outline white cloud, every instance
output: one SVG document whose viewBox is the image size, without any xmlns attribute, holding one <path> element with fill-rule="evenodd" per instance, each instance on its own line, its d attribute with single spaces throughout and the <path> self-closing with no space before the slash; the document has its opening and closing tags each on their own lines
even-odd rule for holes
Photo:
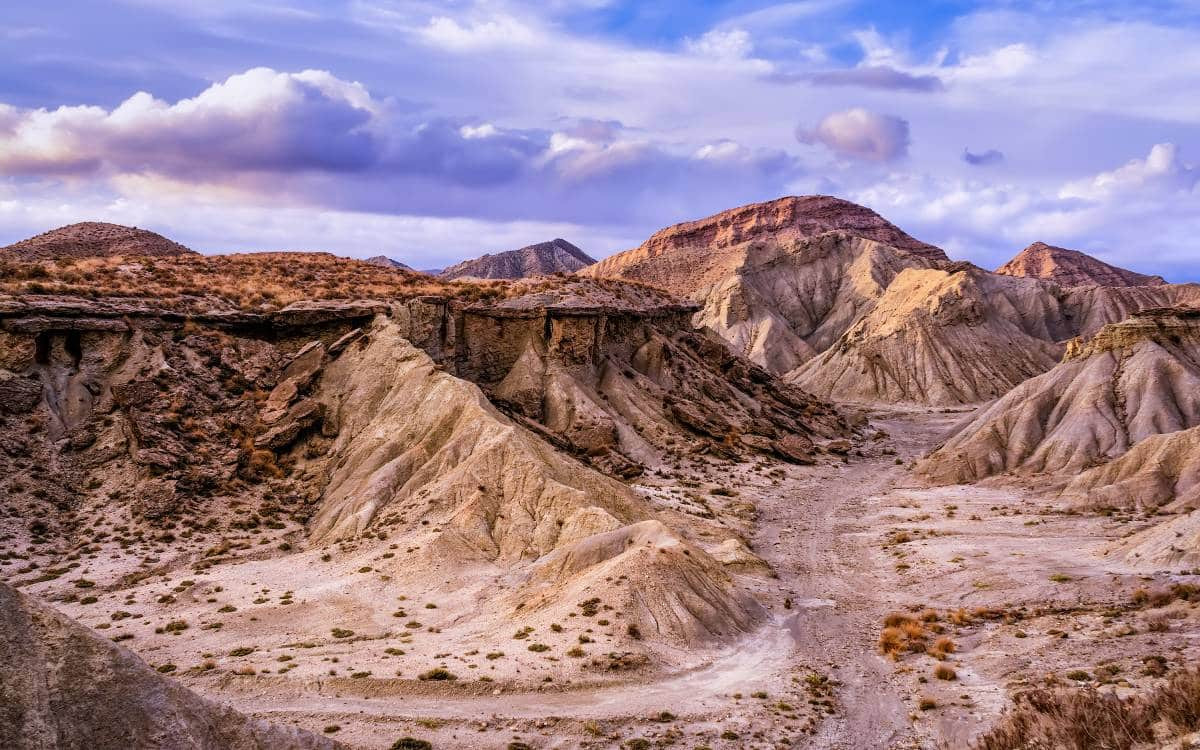
<svg viewBox="0 0 1200 750">
<path fill-rule="evenodd" d="M 1146 158 L 1132 160 L 1115 170 L 1102 172 L 1090 178 L 1069 183 L 1059 191 L 1060 197 L 1099 200 L 1115 197 L 1125 193 L 1143 192 L 1148 190 L 1175 191 L 1189 192 L 1200 180 L 1200 168 L 1182 163 L 1177 146 L 1172 143 L 1161 143 L 1153 146 Z"/>
<path fill-rule="evenodd" d="M 801 142 L 809 144 L 821 144 L 840 155 L 864 160 L 883 162 L 894 160 L 907 155 L 909 140 L 909 127 L 907 121 L 893 115 L 881 114 L 861 108 L 854 108 L 826 115 L 814 128 L 808 129 L 802 126 L 797 129 L 797 137 Z"/>
<path fill-rule="evenodd" d="M 685 39 L 685 47 L 690 53 L 701 56 L 718 59 L 740 59 L 748 57 L 753 47 L 752 39 L 749 33 L 743 29 L 713 29 L 696 39 Z"/>
<path fill-rule="evenodd" d="M 420 36 L 431 45 L 455 52 L 475 52 L 505 48 L 516 48 L 529 46 L 539 41 L 541 36 L 534 28 L 511 16 L 500 16 L 486 20 L 462 22 L 446 16 L 433 17 L 420 32 Z"/>
</svg>

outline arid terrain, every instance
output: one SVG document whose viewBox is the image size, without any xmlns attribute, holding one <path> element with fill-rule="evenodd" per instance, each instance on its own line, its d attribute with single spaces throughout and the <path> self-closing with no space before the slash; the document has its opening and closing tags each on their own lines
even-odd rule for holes
<svg viewBox="0 0 1200 750">
<path fill-rule="evenodd" d="M 362 262 L 314 252 L 201 256 L 154 234 L 79 224 L 0 250 L 0 649 L 0 747 L 466 748 L 1191 748 L 1200 737 L 1200 284 L 1171 284 L 1039 242 L 993 274 L 913 238 L 868 209 L 824 195 L 749 205 L 660 231 L 639 247 L 576 270 L 525 247 L 499 269 L 495 255 L 435 278 L 381 257 Z"/>
</svg>

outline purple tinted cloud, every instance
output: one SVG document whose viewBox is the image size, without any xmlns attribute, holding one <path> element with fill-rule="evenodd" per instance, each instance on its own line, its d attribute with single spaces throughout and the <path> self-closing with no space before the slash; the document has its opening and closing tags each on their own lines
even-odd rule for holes
<svg viewBox="0 0 1200 750">
<path fill-rule="evenodd" d="M 850 86 L 882 90 L 920 92 L 937 92 L 946 89 L 943 81 L 935 75 L 914 75 L 886 66 L 868 66 L 856 68 L 834 70 L 812 73 L 775 73 L 768 75 L 766 79 L 781 83 L 807 82 L 819 86 Z"/>
<path fill-rule="evenodd" d="M 1005 162 L 1005 156 L 1001 151 L 994 149 L 989 149 L 980 153 L 974 153 L 965 148 L 962 157 L 963 161 L 974 166 L 989 166 Z"/>
<path fill-rule="evenodd" d="M 862 108 L 855 108 L 828 114 L 813 128 L 799 127 L 795 133 L 801 143 L 824 145 L 836 154 L 860 160 L 885 162 L 895 160 L 906 156 L 910 139 L 908 122 L 898 116 L 873 112 Z"/>
</svg>

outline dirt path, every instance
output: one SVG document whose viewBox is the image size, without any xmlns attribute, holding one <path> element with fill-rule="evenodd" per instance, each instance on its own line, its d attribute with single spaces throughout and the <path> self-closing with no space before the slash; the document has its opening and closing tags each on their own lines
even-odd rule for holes
<svg viewBox="0 0 1200 750">
<path fill-rule="evenodd" d="M 909 719 L 910 710 L 893 678 L 893 668 L 876 653 L 875 642 L 883 616 L 893 608 L 875 564 L 868 519 L 875 511 L 872 505 L 907 473 L 892 455 L 856 460 L 842 467 L 822 467 L 802 473 L 762 503 L 757 547 L 775 568 L 782 582 L 795 592 L 797 602 L 824 602 L 828 606 L 811 608 L 795 620 L 796 658 L 826 672 L 840 683 L 837 713 L 827 718 L 803 746 L 818 748 L 895 748 L 921 745 Z M 902 461 L 925 452 L 943 433 L 949 418 L 901 413 L 879 418 L 874 422 L 888 431 Z"/>
</svg>

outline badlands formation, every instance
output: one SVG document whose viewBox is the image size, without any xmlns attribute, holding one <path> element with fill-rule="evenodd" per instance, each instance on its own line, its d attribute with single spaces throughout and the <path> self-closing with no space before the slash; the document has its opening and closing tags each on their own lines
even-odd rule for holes
<svg viewBox="0 0 1200 750">
<path fill-rule="evenodd" d="M 435 278 L 381 257 L 362 262 L 314 252 L 198 256 L 156 235 L 100 224 L 72 225 L 0 251 L 0 652 L 2 747 L 703 748 L 1189 748 L 1200 726 L 1200 360 L 1200 285 L 1170 284 L 1039 242 L 994 273 L 947 257 L 864 207 L 816 195 L 747 206 L 660 231 L 640 247 L 595 263 L 562 240 L 468 262 Z"/>
</svg>

